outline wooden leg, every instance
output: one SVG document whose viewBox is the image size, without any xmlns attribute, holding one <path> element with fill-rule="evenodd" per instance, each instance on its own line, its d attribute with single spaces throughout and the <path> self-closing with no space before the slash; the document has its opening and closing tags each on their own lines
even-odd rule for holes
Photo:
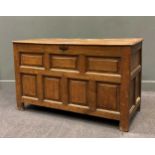
<svg viewBox="0 0 155 155">
<path fill-rule="evenodd" d="M 131 74 L 129 68 L 130 68 L 131 60 L 131 49 L 129 48 L 122 48 L 122 63 L 121 61 L 122 65 L 122 78 L 121 80 L 122 82 L 120 86 L 120 122 L 119 126 L 121 131 L 128 132 L 129 130 L 129 115 L 130 105 L 129 107 L 130 103 L 130 95 L 131 79 L 130 81 L 131 77 Z"/>
<path fill-rule="evenodd" d="M 141 109 L 141 103 L 137 109 L 137 111 L 140 111 Z"/>
<path fill-rule="evenodd" d="M 24 109 L 24 103 L 18 103 L 17 105 L 17 109 L 23 111 Z"/>
<path fill-rule="evenodd" d="M 120 120 L 119 126 L 120 130 L 124 132 L 128 132 L 129 130 L 129 119 L 125 121 L 124 120 L 122 121 Z"/>
</svg>

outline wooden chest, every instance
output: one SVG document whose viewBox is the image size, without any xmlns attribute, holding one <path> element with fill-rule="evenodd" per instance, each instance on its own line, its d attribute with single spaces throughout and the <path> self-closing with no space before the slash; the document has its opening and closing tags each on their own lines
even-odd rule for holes
<svg viewBox="0 0 155 155">
<path fill-rule="evenodd" d="M 143 39 L 139 38 L 131 38 L 129 39 L 36 39 L 17 41 L 13 41 L 14 49 L 15 71 L 16 79 L 16 83 L 17 105 L 18 109 L 22 109 L 24 107 L 24 103 L 64 110 L 101 117 L 120 121 L 120 130 L 128 132 L 130 119 L 135 112 L 140 109 L 141 95 L 141 81 L 142 47 L 142 43 Z"/>
</svg>

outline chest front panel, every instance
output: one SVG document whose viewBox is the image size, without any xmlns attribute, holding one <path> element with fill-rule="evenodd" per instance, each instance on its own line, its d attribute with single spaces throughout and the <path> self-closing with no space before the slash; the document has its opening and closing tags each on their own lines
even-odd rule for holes
<svg viewBox="0 0 155 155">
<path fill-rule="evenodd" d="M 21 93 L 22 91 L 21 97 L 23 100 L 30 99 L 35 101 L 46 102 L 53 104 L 74 107 L 81 109 L 87 110 L 87 112 L 94 112 L 100 111 L 102 114 L 102 110 L 113 111 L 119 114 L 119 102 L 120 94 L 121 74 L 122 66 L 121 68 L 122 59 L 120 47 L 111 47 L 89 46 L 67 46 L 63 47 L 58 45 L 30 45 L 20 44 L 16 46 L 17 52 L 18 63 L 17 67 L 19 71 L 20 80 L 22 84 L 20 87 Z"/>
</svg>

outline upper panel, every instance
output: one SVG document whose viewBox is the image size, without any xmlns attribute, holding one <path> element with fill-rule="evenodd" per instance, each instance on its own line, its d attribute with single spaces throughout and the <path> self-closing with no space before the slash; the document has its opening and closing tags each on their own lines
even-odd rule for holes
<svg viewBox="0 0 155 155">
<path fill-rule="evenodd" d="M 143 41 L 143 39 L 141 38 L 120 38 L 116 39 L 118 38 L 112 39 L 72 39 L 74 38 L 70 39 L 56 38 L 46 38 L 42 39 L 33 39 L 25 40 L 13 41 L 13 43 L 24 43 L 28 44 L 26 43 L 37 44 L 50 44 L 55 45 L 59 44 L 76 45 L 95 45 L 112 46 L 131 46 L 139 43 Z"/>
</svg>

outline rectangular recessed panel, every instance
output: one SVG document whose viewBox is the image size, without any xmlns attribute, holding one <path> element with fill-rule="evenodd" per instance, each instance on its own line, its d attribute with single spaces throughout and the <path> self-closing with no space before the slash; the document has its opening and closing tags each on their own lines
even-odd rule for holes
<svg viewBox="0 0 155 155">
<path fill-rule="evenodd" d="M 136 85 L 136 79 L 135 78 L 131 80 L 130 87 L 130 106 L 131 108 L 134 104 L 135 106 L 136 96 L 136 87 L 135 89 Z"/>
<path fill-rule="evenodd" d="M 51 56 L 51 68 L 66 69 L 77 69 L 77 57 L 75 56 Z"/>
<path fill-rule="evenodd" d="M 42 67 L 43 67 L 43 55 L 41 54 L 21 54 L 21 65 L 33 66 Z"/>
<path fill-rule="evenodd" d="M 110 84 L 98 83 L 97 86 L 97 108 L 109 110 L 115 110 L 113 111 L 117 110 L 118 104 L 119 104 L 118 101 L 119 94 L 118 93 L 118 86 Z"/>
<path fill-rule="evenodd" d="M 137 100 L 138 97 L 140 97 L 140 88 L 141 80 L 140 76 L 141 78 L 141 73 L 138 73 L 136 77 L 136 82 L 135 80 L 136 87 L 135 92 L 136 96 L 135 94 Z"/>
<path fill-rule="evenodd" d="M 87 90 L 88 92 L 87 87 L 87 81 L 74 80 L 70 80 L 69 85 L 69 95 L 70 103 L 78 104 L 86 106 L 87 104 Z"/>
<path fill-rule="evenodd" d="M 23 75 L 22 76 L 22 93 L 24 94 L 21 94 L 25 96 L 36 97 L 37 95 L 37 90 L 36 86 L 37 88 L 36 81 L 36 76 L 34 75 L 29 75 L 25 74 Z"/>
<path fill-rule="evenodd" d="M 44 80 L 44 98 L 46 99 L 55 100 L 59 101 L 60 99 L 60 78 L 54 77 L 45 77 Z"/>
<path fill-rule="evenodd" d="M 99 72 L 118 72 L 118 65 L 119 61 L 117 59 L 103 58 L 92 57 L 88 57 L 87 64 L 88 62 L 88 67 L 87 65 L 88 69 L 86 70 L 90 71 Z"/>
<path fill-rule="evenodd" d="M 131 70 L 135 69 L 139 64 L 140 66 L 140 51 L 141 53 L 140 49 L 139 51 L 133 54 L 131 60 Z"/>
</svg>

